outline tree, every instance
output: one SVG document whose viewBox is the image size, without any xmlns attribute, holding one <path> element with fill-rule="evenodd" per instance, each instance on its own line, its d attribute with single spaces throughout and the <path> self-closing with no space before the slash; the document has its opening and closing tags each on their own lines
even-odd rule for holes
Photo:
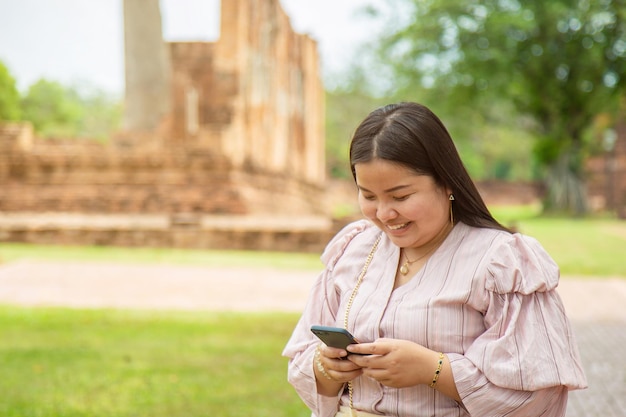
<svg viewBox="0 0 626 417">
<path fill-rule="evenodd" d="M 78 127 L 84 115 L 83 109 L 75 93 L 57 82 L 41 79 L 29 87 L 28 91 L 22 101 L 22 106 L 24 119 L 32 122 L 35 130 L 38 134 L 44 137 L 75 137 L 78 132 Z"/>
<path fill-rule="evenodd" d="M 38 135 L 43 137 L 86 138 L 104 140 L 117 130 L 121 124 L 122 108 L 120 100 L 88 85 L 84 84 L 67 87 L 57 82 L 42 79 L 31 85 L 22 101 L 24 119 L 31 121 Z"/>
<path fill-rule="evenodd" d="M 357 126 L 371 111 L 385 103 L 379 98 L 373 96 L 363 88 L 368 84 L 364 80 L 364 74 L 357 70 L 335 87 L 326 91 L 326 161 L 332 178 L 352 178 L 349 161 L 349 147 L 352 136 Z"/>
<path fill-rule="evenodd" d="M 100 140 L 105 140 L 110 138 L 111 134 L 119 130 L 122 123 L 123 110 L 122 101 L 119 97 L 105 92 L 88 84 L 75 84 L 68 89 L 68 94 L 80 103 L 80 105 L 83 109 L 83 116 L 76 128 L 78 137 L 83 137 Z"/>
<path fill-rule="evenodd" d="M 0 61 L 0 121 L 5 120 L 19 120 L 21 114 L 20 105 L 20 96 L 16 86 L 15 80 L 11 75 L 7 67 Z"/>
<path fill-rule="evenodd" d="M 617 112 L 619 98 L 626 88 L 626 0 L 481 0 L 403 0 L 405 18 L 400 26 L 395 20 L 395 27 L 380 42 L 377 49 L 397 80 L 396 93 L 401 95 L 415 89 L 436 92 L 438 101 L 455 108 L 457 114 L 469 109 L 495 113 L 503 103 L 512 103 L 537 139 L 534 149 L 535 158 L 544 167 L 547 195 L 543 209 L 581 214 L 588 210 L 584 189 L 583 164 L 589 145 L 585 139 L 585 132 L 598 114 Z"/>
</svg>

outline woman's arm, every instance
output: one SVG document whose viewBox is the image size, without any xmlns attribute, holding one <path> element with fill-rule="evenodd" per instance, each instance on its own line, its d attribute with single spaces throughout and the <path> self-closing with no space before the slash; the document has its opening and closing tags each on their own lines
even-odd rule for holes
<svg viewBox="0 0 626 417">
<path fill-rule="evenodd" d="M 427 385 L 459 403 L 473 415 L 480 415 L 516 417 L 524 417 L 529 415 L 548 415 L 552 417 L 564 417 L 568 391 L 567 387 L 558 385 L 534 391 L 508 389 L 491 383 L 469 360 L 458 354 L 444 354 L 440 369 L 439 362 L 442 353 L 430 350 L 412 342 L 393 339 L 380 339 L 375 342 L 352 345 L 348 348 L 350 352 L 370 354 L 365 356 L 357 355 L 349 355 L 350 361 L 363 367 L 363 374 L 386 386 L 401 388 L 422 384 Z M 466 370 L 455 375 L 451 360 L 457 369 L 463 366 Z M 458 383 L 464 395 L 462 399 L 457 387 Z M 548 414 L 544 414 L 546 410 L 550 410 Z"/>
<path fill-rule="evenodd" d="M 348 360 L 361 367 L 364 375 L 374 379 L 384 385 L 397 388 L 403 388 L 422 384 L 427 385 L 461 404 L 461 399 L 457 390 L 450 363 L 446 355 L 429 349 L 413 342 L 395 339 L 380 339 L 375 342 L 348 346 L 349 352 L 365 354 L 366 355 L 350 355 Z"/>
<path fill-rule="evenodd" d="M 561 417 L 565 416 L 568 394 L 568 388 L 562 384 L 531 391 L 512 389 L 499 386 L 489 381 L 486 377 L 469 359 L 459 354 L 448 354 L 456 386 L 461 394 L 464 407 L 472 415 L 480 415 L 516 417 L 522 417 L 539 415 L 553 417 Z"/>
</svg>

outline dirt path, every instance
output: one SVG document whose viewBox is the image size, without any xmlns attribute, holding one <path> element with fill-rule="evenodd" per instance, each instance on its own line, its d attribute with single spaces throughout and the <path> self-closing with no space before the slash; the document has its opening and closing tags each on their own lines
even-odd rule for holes
<svg viewBox="0 0 626 417">
<path fill-rule="evenodd" d="M 308 292 L 318 271 L 293 271 L 272 269 L 228 268 L 215 268 L 184 266 L 20 261 L 0 266 L 0 303 L 34 306 L 61 306 L 95 308 L 127 308 L 226 311 L 288 311 L 297 312 L 303 309 Z M 569 315 L 574 320 L 615 320 L 626 321 L 626 279 L 596 279 L 567 277 L 561 280 L 559 290 Z"/>
<path fill-rule="evenodd" d="M 125 308 L 224 311 L 281 311 L 298 312 L 303 309 L 309 288 L 317 275 L 315 271 L 292 271 L 265 269 L 215 268 L 162 265 L 137 265 L 78 263 L 22 262 L 0 266 L 0 303 L 28 306 L 63 306 L 87 308 Z M 626 279 L 597 279 L 568 277 L 561 280 L 559 291 L 578 338 L 582 358 L 589 382 L 589 389 L 571 393 L 566 417 L 611 416 L 623 416 L 626 394 L 626 385 L 614 382 L 624 380 L 626 370 L 622 353 L 626 340 Z"/>
</svg>

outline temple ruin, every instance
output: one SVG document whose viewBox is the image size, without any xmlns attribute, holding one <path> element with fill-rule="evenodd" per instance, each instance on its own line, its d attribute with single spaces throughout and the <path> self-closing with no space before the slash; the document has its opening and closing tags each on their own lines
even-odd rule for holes
<svg viewBox="0 0 626 417">
<path fill-rule="evenodd" d="M 626 112 L 622 112 L 614 128 L 607 131 L 603 141 L 604 153 L 590 158 L 586 161 L 587 188 L 592 210 L 606 210 L 616 212 L 618 218 L 626 219 Z M 626 110 L 626 98 L 623 102 L 622 108 Z"/>
<path fill-rule="evenodd" d="M 316 42 L 306 35 L 295 33 L 278 0 L 228 0 L 221 3 L 221 34 L 216 42 L 165 42 L 162 36 L 159 0 L 124 0 L 125 64 L 125 126 L 108 145 L 68 138 L 51 140 L 34 138 L 27 125 L 4 124 L 0 131 L 0 241 L 53 243 L 296 250 L 318 250 L 328 238 L 331 221 L 324 199 L 325 175 L 323 90 Z"/>
</svg>

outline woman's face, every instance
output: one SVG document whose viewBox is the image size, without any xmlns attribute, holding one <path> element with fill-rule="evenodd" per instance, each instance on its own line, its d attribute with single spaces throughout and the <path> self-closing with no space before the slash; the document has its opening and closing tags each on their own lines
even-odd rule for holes
<svg viewBox="0 0 626 417">
<path fill-rule="evenodd" d="M 428 243 L 440 233 L 450 223 L 450 203 L 449 199 L 450 191 L 438 186 L 432 177 L 425 175 L 419 175 L 412 170 L 400 165 L 379 159 L 375 159 L 370 162 L 355 164 L 356 182 L 359 191 L 358 200 L 362 213 L 379 227 L 397 246 L 407 248 L 418 248 Z"/>
</svg>

